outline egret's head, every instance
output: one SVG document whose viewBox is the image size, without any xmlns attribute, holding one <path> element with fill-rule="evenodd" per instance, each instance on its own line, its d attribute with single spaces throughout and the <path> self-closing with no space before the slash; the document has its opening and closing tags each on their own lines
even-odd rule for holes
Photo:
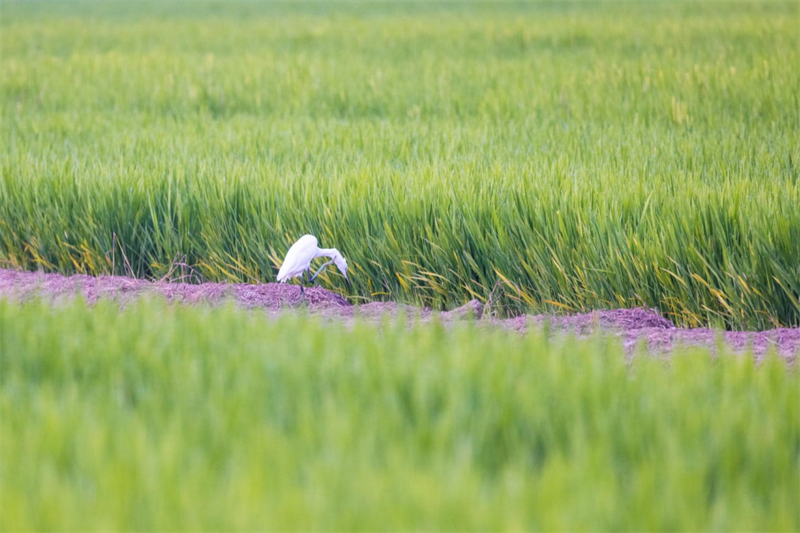
<svg viewBox="0 0 800 533">
<path fill-rule="evenodd" d="M 337 267 L 344 276 L 346 280 L 350 283 L 349 278 L 347 274 L 348 267 L 346 259 L 340 254 L 338 254 L 332 258 Z"/>
</svg>

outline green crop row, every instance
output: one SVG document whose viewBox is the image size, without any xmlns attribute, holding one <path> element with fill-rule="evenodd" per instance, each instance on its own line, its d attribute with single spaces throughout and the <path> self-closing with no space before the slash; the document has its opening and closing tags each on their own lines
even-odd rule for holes
<svg viewBox="0 0 800 533">
<path fill-rule="evenodd" d="M 323 246 L 339 248 L 352 264 L 352 290 L 335 274 L 326 275 L 321 283 L 358 301 L 389 299 L 448 308 L 472 298 L 491 299 L 506 312 L 566 311 L 625 306 L 653 306 L 680 324 L 755 328 L 800 324 L 800 103 L 799 50 L 800 16 L 795 2 L 436 3 L 432 4 L 233 2 L 220 3 L 32 2 L 0 5 L 0 266 L 51 271 L 124 274 L 161 279 L 176 261 L 192 265 L 199 276 L 208 280 L 273 281 L 287 247 L 303 233 L 316 233 Z"/>
<path fill-rule="evenodd" d="M 262 313 L 223 308 L 169 306 L 157 300 L 138 300 L 120 312 L 116 303 L 54 305 L 35 301 L 20 305 L 0 299 L 0 530 L 43 530 L 635 530 L 794 531 L 800 528 L 800 372 L 772 355 L 757 367 L 750 356 L 721 355 L 714 360 L 703 350 L 675 354 L 668 360 L 640 354 L 627 363 L 621 347 L 607 339 L 551 339 L 465 325 L 448 328 L 433 323 L 409 328 L 402 322 L 345 326 L 295 314 L 275 320 Z"/>
</svg>

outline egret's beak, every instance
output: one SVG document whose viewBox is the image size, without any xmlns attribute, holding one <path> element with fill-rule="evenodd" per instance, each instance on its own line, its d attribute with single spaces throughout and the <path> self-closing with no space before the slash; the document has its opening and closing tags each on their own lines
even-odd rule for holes
<svg viewBox="0 0 800 533">
<path fill-rule="evenodd" d="M 344 276 L 350 286 L 352 287 L 352 284 L 350 280 L 349 279 L 349 278 L 345 272 L 344 275 Z"/>
</svg>

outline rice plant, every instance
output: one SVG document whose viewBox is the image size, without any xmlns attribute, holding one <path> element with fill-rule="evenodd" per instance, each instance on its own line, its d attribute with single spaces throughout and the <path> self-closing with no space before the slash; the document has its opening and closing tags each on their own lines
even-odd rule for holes
<svg viewBox="0 0 800 533">
<path fill-rule="evenodd" d="M 161 277 L 181 257 L 208 280 L 273 281 L 287 246 L 307 231 L 341 250 L 352 264 L 354 290 L 346 292 L 343 278 L 326 275 L 322 284 L 359 302 L 382 298 L 446 308 L 498 292 L 505 313 L 570 311 L 623 306 L 654 306 L 679 324 L 758 328 L 800 324 L 800 192 L 798 6 L 793 2 L 625 2 L 586 3 L 308 3 L 2 2 L 0 10 L 0 265 L 22 269 Z"/>
<path fill-rule="evenodd" d="M 0 530 L 48 530 L 653 530 L 797 530 L 800 526 L 800 371 L 771 355 L 757 366 L 751 356 L 723 354 L 713 359 L 701 349 L 674 354 L 669 360 L 640 354 L 628 362 L 619 345 L 602 337 L 583 341 L 482 329 L 467 323 L 456 327 L 388 321 L 381 325 L 328 323 L 293 313 L 277 320 L 239 309 L 169 306 L 158 300 L 138 300 L 120 312 L 117 304 L 27 302 L 21 305 L 0 299 Z"/>
</svg>

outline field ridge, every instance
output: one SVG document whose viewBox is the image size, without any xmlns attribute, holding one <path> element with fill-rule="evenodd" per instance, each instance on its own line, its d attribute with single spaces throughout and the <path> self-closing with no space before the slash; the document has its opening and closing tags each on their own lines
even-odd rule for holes
<svg viewBox="0 0 800 533">
<path fill-rule="evenodd" d="M 720 331 L 707 328 L 679 328 L 656 311 L 638 308 L 602 310 L 586 313 L 551 315 L 521 315 L 511 318 L 498 318 L 478 300 L 473 300 L 462 306 L 448 311 L 436 311 L 393 302 L 373 302 L 354 306 L 340 295 L 320 287 L 306 287 L 306 303 L 302 302 L 298 286 L 289 284 L 188 283 L 163 281 L 150 281 L 120 276 L 93 276 L 37 273 L 0 269 L 0 297 L 21 301 L 39 297 L 51 300 L 70 301 L 80 294 L 90 305 L 107 298 L 125 304 L 137 298 L 156 295 L 170 302 L 189 304 L 218 304 L 232 302 L 241 307 L 262 309 L 274 317 L 286 312 L 301 311 L 324 318 L 352 323 L 355 319 L 380 323 L 387 315 L 425 322 L 434 320 L 446 323 L 472 318 L 483 324 L 523 332 L 532 328 L 548 327 L 557 332 L 572 332 L 585 337 L 601 330 L 619 335 L 629 352 L 635 350 L 641 341 L 652 352 L 668 352 L 678 346 L 700 346 L 714 348 L 720 341 L 735 351 L 751 350 L 758 359 L 772 349 L 791 363 L 800 351 L 800 328 L 780 328 L 762 331 Z"/>
</svg>

